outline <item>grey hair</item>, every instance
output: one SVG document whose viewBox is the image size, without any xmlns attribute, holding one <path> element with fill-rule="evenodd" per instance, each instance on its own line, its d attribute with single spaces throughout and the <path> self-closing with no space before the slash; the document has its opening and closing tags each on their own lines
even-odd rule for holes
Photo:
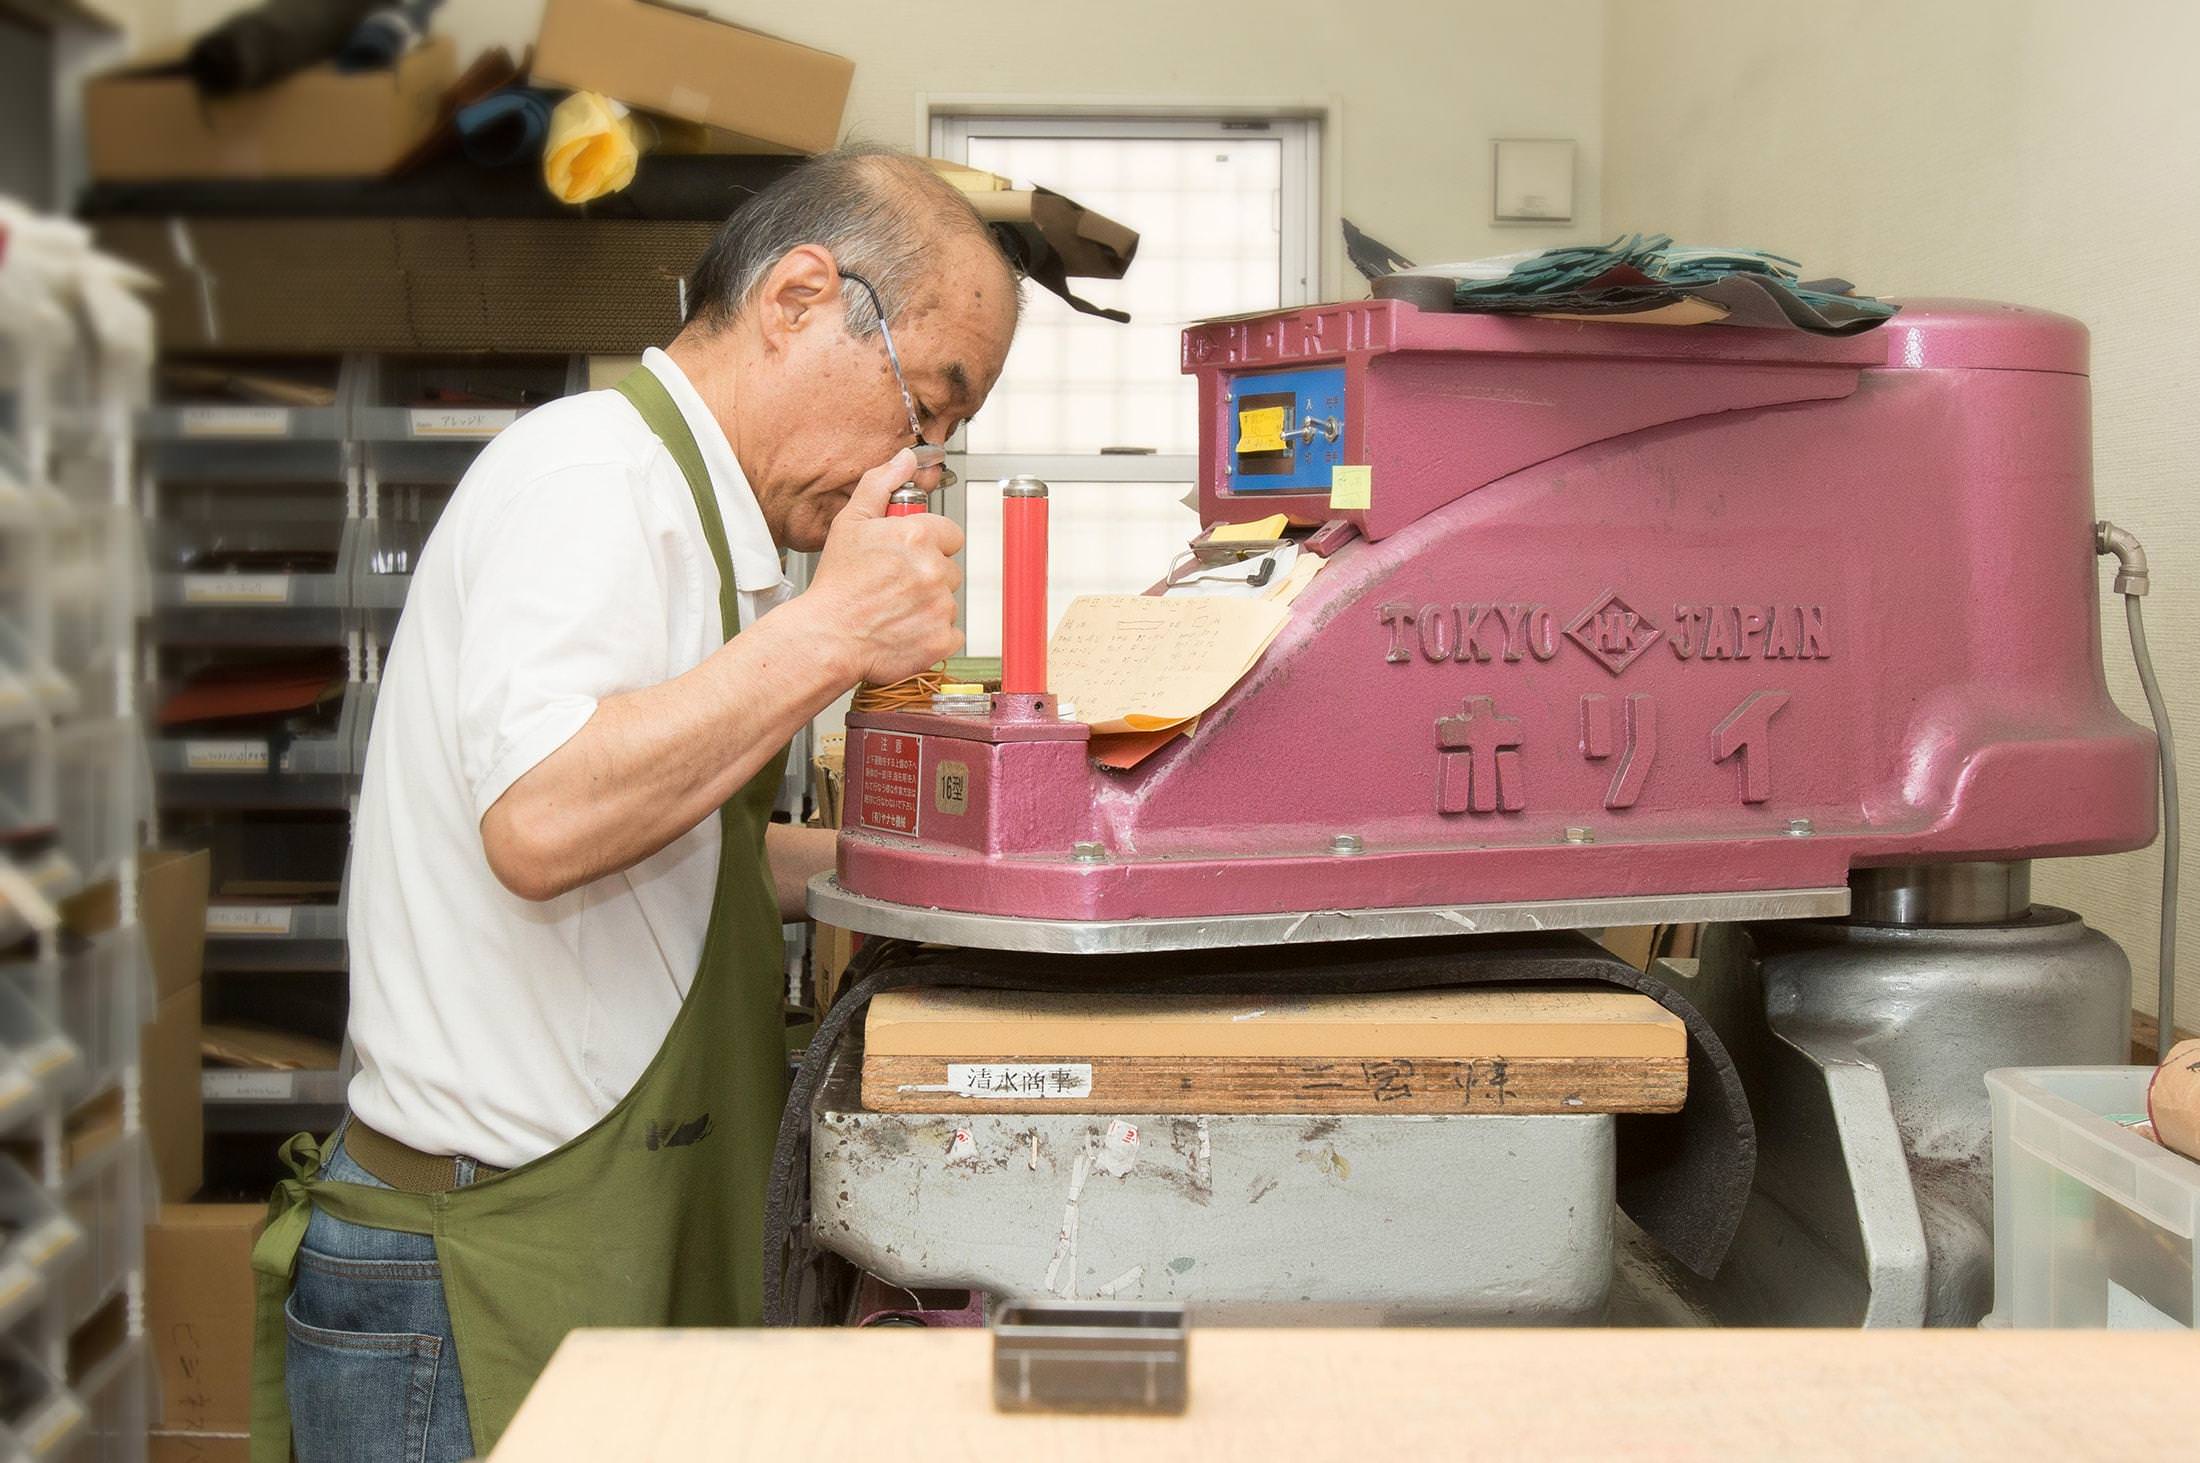
<svg viewBox="0 0 2200 1463">
<path fill-rule="evenodd" d="M 927 164 L 895 149 L 857 144 L 811 158 L 762 190 L 722 225 L 689 280 L 687 324 L 713 328 L 736 318 L 751 302 L 773 268 L 791 251 L 804 244 L 827 248 L 843 271 L 857 275 L 874 287 L 890 323 L 898 321 L 936 255 L 939 239 L 962 234 L 992 238 L 990 229 L 965 197 Z M 876 332 L 880 323 L 869 290 L 844 290 L 846 329 L 859 340 Z M 1001 254 L 1016 310 L 1021 311 L 1021 280 L 1005 253 Z"/>
</svg>

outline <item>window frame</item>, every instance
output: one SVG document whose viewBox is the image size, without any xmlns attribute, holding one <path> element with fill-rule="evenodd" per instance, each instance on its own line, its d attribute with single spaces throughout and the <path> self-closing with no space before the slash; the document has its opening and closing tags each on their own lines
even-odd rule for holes
<svg viewBox="0 0 2200 1463">
<path fill-rule="evenodd" d="M 967 166 L 971 142 L 977 139 L 1242 140 L 1251 135 L 1273 135 L 1281 145 L 1278 207 L 1279 309 L 1317 303 L 1323 272 L 1323 117 L 1315 114 L 1237 115 L 1221 111 L 1163 115 L 973 101 L 935 104 L 928 112 L 928 149 L 931 156 Z M 943 494 L 945 514 L 968 529 L 967 497 L 961 482 L 997 480 L 1018 474 L 1031 474 L 1053 483 L 1198 483 L 1197 454 L 1065 453 L 972 454 L 966 450 L 966 428 L 960 426 L 948 443 L 947 466 L 962 480 Z M 966 592 L 958 588 L 958 620 L 967 625 Z"/>
</svg>

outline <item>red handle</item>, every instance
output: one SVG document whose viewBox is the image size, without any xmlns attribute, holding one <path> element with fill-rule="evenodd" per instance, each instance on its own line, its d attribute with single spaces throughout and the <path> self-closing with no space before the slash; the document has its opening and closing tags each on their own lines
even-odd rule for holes
<svg viewBox="0 0 2200 1463">
<path fill-rule="evenodd" d="M 1002 635 L 1003 693 L 1041 695 L 1047 690 L 1046 633 L 1048 550 L 1047 485 L 1034 477 L 1016 477 L 1001 484 L 1004 540 Z"/>
</svg>

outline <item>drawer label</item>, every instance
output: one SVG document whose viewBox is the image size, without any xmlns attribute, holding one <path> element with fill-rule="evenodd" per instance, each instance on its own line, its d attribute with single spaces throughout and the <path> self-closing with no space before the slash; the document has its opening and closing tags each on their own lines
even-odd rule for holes
<svg viewBox="0 0 2200 1463">
<path fill-rule="evenodd" d="M 187 605 L 242 605 L 285 604 L 290 600 L 291 576 L 284 574 L 188 574 L 183 577 L 183 598 Z"/>
<path fill-rule="evenodd" d="M 185 765 L 192 771 L 266 771 L 269 764 L 269 746 L 264 740 L 193 740 L 185 743 Z"/>
<path fill-rule="evenodd" d="M 410 430 L 413 437 L 449 437 L 482 438 L 493 436 L 516 420 L 520 413 L 515 409 L 489 408 L 414 408 L 409 411 Z"/>
<path fill-rule="evenodd" d="M 188 437 L 281 437 L 290 434 L 290 414 L 286 408 L 266 406 L 197 406 L 182 408 L 179 414 L 182 433 Z"/>
<path fill-rule="evenodd" d="M 294 1074 L 246 1070 L 212 1070 L 202 1073 L 202 1097 L 216 1100 L 252 1100 L 285 1101 L 293 1096 L 295 1088 Z"/>
<path fill-rule="evenodd" d="M 294 910 L 288 906 L 212 905 L 207 910 L 205 933 L 211 936 L 257 935 L 288 936 L 292 931 Z"/>
</svg>

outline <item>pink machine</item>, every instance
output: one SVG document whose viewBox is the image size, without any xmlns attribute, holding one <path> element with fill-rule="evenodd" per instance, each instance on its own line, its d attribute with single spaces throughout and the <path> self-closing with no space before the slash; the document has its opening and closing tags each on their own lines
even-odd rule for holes
<svg viewBox="0 0 2200 1463">
<path fill-rule="evenodd" d="M 1199 503 L 1207 526 L 1288 514 L 1294 538 L 1327 561 L 1260 662 L 1197 728 L 1126 773 L 1100 767 L 1044 694 L 998 696 L 991 714 L 851 715 L 839 871 L 812 889 L 818 918 L 874 935 L 1002 951 L 1093 956 L 1310 943 L 1368 958 L 1373 940 L 1688 921 L 1718 924 L 1688 993 L 1723 1034 L 1750 1092 L 1759 1138 L 1755 1193 L 1709 1302 L 1728 1319 L 1975 1323 L 1991 1294 L 1983 1070 L 1997 1065 L 2124 1061 L 2131 1001 L 2123 953 L 2071 915 L 2030 904 L 2027 860 L 2144 848 L 2157 832 L 2155 736 L 2122 716 L 2104 685 L 2084 328 L 2063 316 L 1996 304 L 1914 301 L 1884 327 L 1857 336 L 1561 322 L 1433 312 L 1381 298 L 1196 326 L 1183 335 L 1183 369 L 1199 380 Z M 1282 451 L 1240 432 L 1245 413 L 1282 408 Z"/>
</svg>

